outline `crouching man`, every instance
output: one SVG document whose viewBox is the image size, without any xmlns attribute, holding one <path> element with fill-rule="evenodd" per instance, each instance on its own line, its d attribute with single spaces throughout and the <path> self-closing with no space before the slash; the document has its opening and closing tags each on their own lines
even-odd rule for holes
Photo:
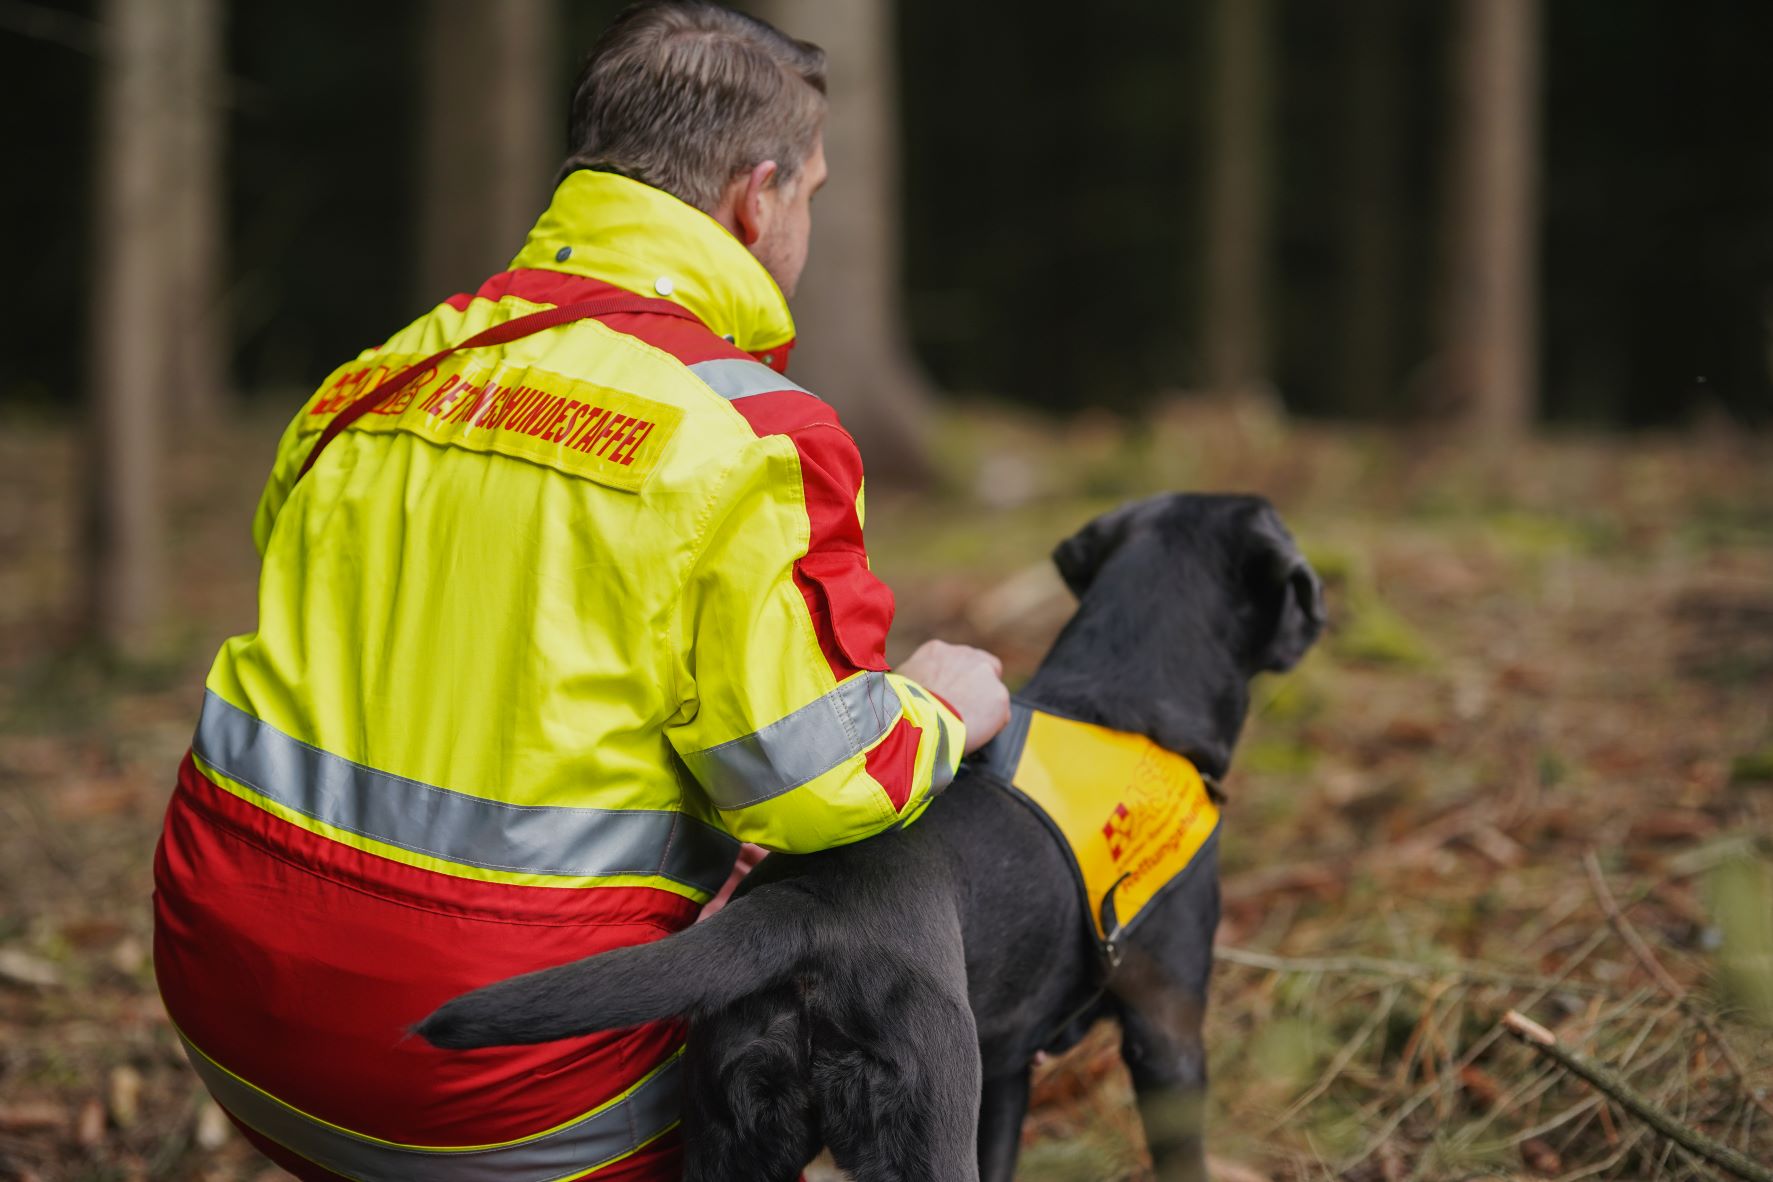
<svg viewBox="0 0 1773 1182">
<path fill-rule="evenodd" d="M 677 1023 L 534 1046 L 447 1054 L 405 1034 L 409 1025 L 455 994 L 504 977 L 669 934 L 687 925 L 728 875 L 741 841 L 799 853 L 850 843 L 913 820 L 1008 715 L 997 662 L 975 649 L 929 644 L 893 673 L 882 654 L 894 606 L 863 551 L 860 457 L 830 408 L 781 374 L 795 336 L 787 304 L 807 252 L 811 197 L 823 180 L 824 55 L 760 22 L 697 0 L 664 0 L 631 8 L 599 41 L 575 89 L 565 178 L 508 270 L 449 300 L 329 376 L 287 428 L 252 528 L 262 559 L 258 631 L 227 640 L 214 662 L 191 752 L 181 766 L 156 860 L 155 960 L 161 991 L 194 1068 L 253 1145 L 301 1179 L 532 1181 L 587 1176 L 607 1182 L 678 1177 Z"/>
</svg>

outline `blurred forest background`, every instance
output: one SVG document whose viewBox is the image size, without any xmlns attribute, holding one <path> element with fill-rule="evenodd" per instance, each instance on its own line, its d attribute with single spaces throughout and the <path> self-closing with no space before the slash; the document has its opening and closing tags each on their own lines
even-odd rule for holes
<svg viewBox="0 0 1773 1182">
<path fill-rule="evenodd" d="M 988 645 L 1025 677 L 1068 610 L 1044 554 L 1091 513 L 1156 488 L 1245 488 L 1274 498 L 1332 587 L 1334 628 L 1321 653 L 1259 695 L 1227 812 L 1226 920 L 1213 1018 L 1215 1172 L 1220 1179 L 1712 1178 L 1721 1167 L 1499 1033 L 1501 1013 L 1520 1007 L 1705 1138 L 1764 1162 L 1773 1151 L 1773 69 L 1773 5 L 1762 0 L 1125 0 L 1095 5 L 962 5 L 931 0 L 759 0 L 745 6 L 831 52 L 830 185 L 818 202 L 793 374 L 839 407 L 870 465 L 870 551 L 901 601 L 896 653 L 933 634 Z M 0 258 L 13 278 L 0 380 L 0 1179 L 258 1178 L 261 1171 L 184 1068 L 153 991 L 145 902 L 153 837 L 216 644 L 253 623 L 249 517 L 280 426 L 333 364 L 505 265 L 545 200 L 562 152 L 567 87 L 617 0 L 422 0 L 254 5 L 213 0 L 0 0 L 8 168 Z M 1028 1179 L 1144 1177 L 1113 1030 L 1042 1070 L 1024 1164 Z"/>
</svg>

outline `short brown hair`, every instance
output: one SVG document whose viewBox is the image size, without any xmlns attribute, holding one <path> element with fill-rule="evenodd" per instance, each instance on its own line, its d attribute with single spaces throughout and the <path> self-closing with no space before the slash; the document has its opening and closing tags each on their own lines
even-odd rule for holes
<svg viewBox="0 0 1773 1182">
<path fill-rule="evenodd" d="M 732 179 L 768 159 L 778 162 L 777 183 L 793 182 L 814 149 L 826 110 L 825 53 L 818 46 L 786 36 L 768 23 L 704 0 L 642 0 L 625 10 L 593 46 L 575 86 L 569 124 L 569 154 L 561 175 L 582 168 L 616 172 L 668 192 L 705 211 L 711 211 Z"/>
</svg>

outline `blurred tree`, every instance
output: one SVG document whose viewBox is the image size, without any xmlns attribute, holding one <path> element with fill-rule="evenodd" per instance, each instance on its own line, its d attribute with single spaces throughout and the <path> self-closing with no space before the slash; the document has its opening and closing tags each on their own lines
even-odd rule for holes
<svg viewBox="0 0 1773 1182">
<path fill-rule="evenodd" d="M 166 285 L 178 237 L 173 192 L 179 23 L 177 11 L 157 0 L 103 0 L 95 174 L 96 190 L 89 353 L 91 447 L 85 523 L 85 624 L 100 643 L 119 655 L 136 659 L 152 653 L 162 606 L 164 567 L 160 469 L 171 355 Z"/>
<path fill-rule="evenodd" d="M 911 356 L 901 288 L 899 135 L 892 0 L 757 0 L 751 9 L 785 31 L 823 46 L 829 55 L 830 110 L 824 137 L 831 179 L 817 201 L 809 261 L 793 305 L 800 338 L 794 353 L 793 376 L 833 404 L 858 442 L 871 478 L 887 482 L 912 482 L 928 474 L 929 398 L 926 380 Z"/>
<path fill-rule="evenodd" d="M 1271 77 L 1270 0 L 1215 0 L 1210 34 L 1210 106 L 1205 257 L 1204 350 L 1207 388 L 1222 392 L 1241 392 L 1268 382 L 1265 294 L 1269 236 L 1269 175 L 1271 155 L 1270 98 Z"/>
<path fill-rule="evenodd" d="M 218 0 L 169 0 L 169 20 L 175 24 L 170 101 L 170 181 L 175 244 L 169 255 L 171 298 L 162 301 L 167 313 L 170 356 L 170 400 L 179 413 L 194 422 L 217 410 L 223 401 L 228 350 L 221 290 L 222 242 L 227 226 L 222 197 L 222 145 L 226 114 L 222 55 L 224 11 Z"/>
<path fill-rule="evenodd" d="M 940 0 L 894 0 L 905 152 L 883 191 L 909 213 L 906 304 L 918 354 L 940 385 L 1061 412 L 1093 405 L 1132 411 L 1152 392 L 1206 383 L 1203 325 L 1203 208 L 1224 181 L 1200 166 L 1217 107 L 1202 101 L 1215 65 L 1229 65 L 1209 30 L 1219 2 L 1118 6 L 1104 20 L 1066 20 L 1052 7 L 1002 14 Z M 1773 73 L 1761 61 L 1773 32 L 1773 4 L 1726 0 L 1563 0 L 1537 6 L 1544 23 L 1541 251 L 1539 417 L 1636 426 L 1679 422 L 1713 400 L 1751 423 L 1773 418 L 1767 303 L 1773 287 Z M 229 4 L 227 289 L 233 376 L 243 388 L 292 399 L 339 359 L 504 262 L 550 171 L 559 101 L 522 126 L 544 129 L 537 191 L 477 256 L 428 280 L 414 276 L 420 184 L 441 201 L 524 170 L 495 167 L 464 124 L 428 120 L 424 62 L 479 114 L 493 98 L 493 38 L 520 30 L 528 0 L 480 5 L 481 41 L 465 59 L 425 55 L 430 4 L 311 0 L 301 5 Z M 1451 181 L 1450 143 L 1470 144 L 1471 119 L 1449 121 L 1448 67 L 1478 49 L 1450 26 L 1505 17 L 1512 4 L 1436 4 L 1358 0 L 1333 5 L 1265 0 L 1272 72 L 1285 81 L 1268 98 L 1274 173 L 1266 194 L 1264 369 L 1301 413 L 1388 413 L 1437 385 L 1433 354 L 1452 362 L 1452 300 L 1437 297 L 1454 269 L 1445 205 L 1478 203 L 1474 184 Z M 52 3 L 0 4 L 0 73 L 32 101 L 0 105 L 9 169 L 0 266 L 29 297 L 13 300 L 0 370 L 0 405 L 34 414 L 73 414 L 70 380 L 84 348 L 64 309 L 88 298 L 97 153 L 84 151 L 94 119 L 98 0 Z M 852 243 L 834 192 L 820 203 L 821 234 L 801 311 L 809 353 L 795 374 L 841 400 L 850 381 L 814 375 L 827 338 L 817 272 Z M 553 0 L 566 29 L 525 93 L 547 93 L 625 0 Z M 847 0 L 794 19 L 838 49 L 854 23 L 831 32 L 813 23 L 848 14 Z M 1370 315 L 1390 257 L 1389 330 Z M 438 183 L 420 157 L 460 163 Z M 1477 402 L 1445 383 L 1447 413 Z M 1387 373 L 1366 344 L 1391 335 Z M 1489 98 L 1465 111 L 1497 121 L 1504 110 Z M 832 78 L 840 92 L 859 75 L 844 66 Z M 1487 253 L 1465 240 L 1466 270 Z M 520 139 L 486 133 L 497 152 Z M 1465 155 L 1467 174 L 1498 180 Z M 425 151 L 427 122 L 444 150 Z"/>
<path fill-rule="evenodd" d="M 1403 102 L 1401 0 L 1355 0 L 1345 11 L 1346 51 L 1343 55 L 1342 170 L 1341 234 L 1343 249 L 1338 403 L 1341 412 L 1374 417 L 1391 409 L 1397 329 L 1399 203 L 1397 199 L 1400 111 Z"/>
<path fill-rule="evenodd" d="M 560 16 L 557 0 L 428 0 L 424 10 L 423 55 L 424 83 L 418 258 L 413 277 L 420 306 L 429 306 L 455 292 L 473 289 L 507 264 L 545 203 L 560 156 L 565 103 L 561 85 Z"/>
<path fill-rule="evenodd" d="M 1462 0 L 1453 27 L 1453 89 L 1446 184 L 1446 253 L 1441 295 L 1441 348 L 1433 398 L 1452 416 L 1491 438 L 1505 439 L 1529 429 L 1537 410 L 1539 35 L 1539 0 Z"/>
</svg>

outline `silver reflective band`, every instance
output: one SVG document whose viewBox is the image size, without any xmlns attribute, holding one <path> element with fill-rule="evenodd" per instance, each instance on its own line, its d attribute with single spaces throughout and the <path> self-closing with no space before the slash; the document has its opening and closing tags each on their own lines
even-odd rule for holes
<svg viewBox="0 0 1773 1182">
<path fill-rule="evenodd" d="M 935 719 L 938 740 L 932 772 L 931 795 L 938 793 L 951 783 L 956 773 L 956 768 L 949 760 L 950 739 L 948 727 L 939 712 Z M 933 704 L 927 694 L 914 683 L 906 681 L 906 688 L 915 696 L 924 702 Z"/>
<path fill-rule="evenodd" d="M 727 834 L 682 813 L 666 810 L 612 810 L 558 806 L 522 806 L 472 796 L 376 770 L 294 739 L 209 691 L 206 695 L 192 750 L 216 771 L 311 819 L 403 849 L 487 869 L 565 877 L 659 876 L 711 894 L 724 884 L 738 844 Z"/>
<path fill-rule="evenodd" d="M 735 358 L 698 362 L 689 366 L 689 370 L 724 398 L 730 401 L 765 393 L 787 391 L 796 391 L 810 395 L 811 392 L 759 362 Z"/>
<path fill-rule="evenodd" d="M 638 1149 L 679 1122 L 679 1078 L 681 1051 L 623 1096 L 558 1129 L 518 1142 L 484 1148 L 452 1149 L 407 1146 L 371 1138 L 311 1117 L 225 1071 L 180 1035 L 187 1057 L 214 1099 L 245 1125 L 308 1160 L 356 1182 L 548 1182 L 577 1177 Z"/>
<path fill-rule="evenodd" d="M 931 794 L 939 792 L 953 780 L 956 768 L 950 762 L 949 748 L 950 744 L 948 728 L 945 722 L 939 716 L 934 723 L 939 736 L 932 773 Z"/>
<path fill-rule="evenodd" d="M 812 780 L 861 753 L 887 733 L 901 715 L 902 707 L 884 672 L 866 672 L 847 681 L 820 698 L 750 735 L 683 756 L 683 761 L 719 809 L 737 809 L 761 803 Z"/>
</svg>

